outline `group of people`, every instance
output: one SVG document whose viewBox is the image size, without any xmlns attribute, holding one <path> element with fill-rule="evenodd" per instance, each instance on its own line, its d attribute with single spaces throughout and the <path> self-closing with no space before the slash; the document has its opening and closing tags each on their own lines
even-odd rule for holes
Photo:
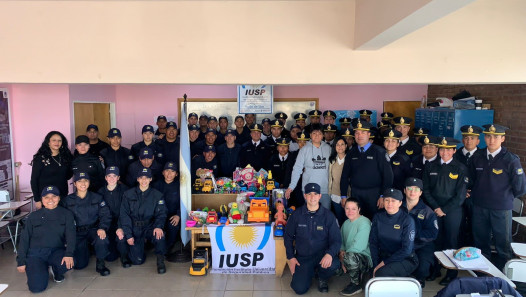
<svg viewBox="0 0 526 297">
<path fill-rule="evenodd" d="M 433 280 L 440 275 L 440 267 L 433 255 L 433 251 L 469 245 L 477 246 L 490 260 L 492 237 L 498 254 L 495 264 L 500 268 L 511 258 L 511 212 L 513 199 L 526 193 L 526 179 L 518 158 L 502 146 L 507 128 L 494 124 L 461 127 L 463 147 L 456 149 L 459 140 L 429 135 L 425 129 L 416 127 L 412 138 L 410 134 L 411 118 L 384 112 L 376 126 L 371 123 L 372 110 L 361 110 L 359 118 L 339 118 L 339 129 L 335 124 L 337 117 L 333 111 L 312 110 L 308 114 L 299 112 L 294 115 L 295 124 L 286 130 L 287 113 L 276 113 L 274 119 L 265 118 L 258 124 L 255 113 L 236 116 L 232 130 L 227 117 L 188 114 L 188 126 L 193 172 L 197 178 L 199 169 L 211 169 L 216 177 L 231 177 L 236 168 L 250 165 L 255 169 L 271 170 L 277 185 L 286 190 L 285 196 L 296 209 L 285 226 L 285 245 L 290 269 L 293 274 L 291 286 L 298 295 L 307 292 L 313 275 L 318 274 L 318 290 L 328 292 L 327 280 L 335 273 L 348 273 L 351 281 L 340 293 L 347 296 L 360 292 L 364 278 L 371 276 L 413 276 L 425 287 L 425 280 Z M 47 285 L 47 266 L 52 266 L 55 281 L 60 281 L 68 268 L 82 269 L 89 261 L 89 245 L 93 246 L 97 260 L 96 269 L 102 276 L 110 273 L 104 262 L 121 258 L 122 267 L 141 264 L 145 261 L 144 244 L 146 239 L 154 244 L 159 274 L 165 272 L 164 258 L 177 239 L 180 219 L 178 170 L 179 142 L 177 125 L 159 115 L 156 130 L 150 124 L 142 128 L 142 140 L 128 149 L 121 146 L 121 131 L 115 127 L 108 131 L 108 144 L 99 139 L 97 125 L 89 125 L 86 134 L 76 137 L 74 154 L 70 153 L 66 138 L 58 131 L 49 132 L 34 158 L 31 184 L 38 210 L 30 216 L 22 237 L 18 262 L 20 271 L 27 272 L 30 291 L 44 290 Z M 448 270 L 440 284 L 447 285 L 457 274 Z M 67 182 L 73 175 L 75 191 L 69 195 Z M 480 134 L 484 134 L 486 148 L 478 148 Z"/>
</svg>

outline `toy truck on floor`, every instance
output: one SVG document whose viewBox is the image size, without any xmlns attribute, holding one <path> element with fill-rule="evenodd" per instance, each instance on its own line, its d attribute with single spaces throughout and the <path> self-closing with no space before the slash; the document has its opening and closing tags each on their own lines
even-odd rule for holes
<svg viewBox="0 0 526 297">
<path fill-rule="evenodd" d="M 248 221 L 251 222 L 269 222 L 269 211 L 268 198 L 252 198 L 250 201 L 250 210 L 247 212 L 248 216 Z"/>
<path fill-rule="evenodd" d="M 190 275 L 199 276 L 206 275 L 209 268 L 208 253 L 208 249 L 206 248 L 198 248 L 194 250 L 194 253 L 190 270 Z"/>
</svg>

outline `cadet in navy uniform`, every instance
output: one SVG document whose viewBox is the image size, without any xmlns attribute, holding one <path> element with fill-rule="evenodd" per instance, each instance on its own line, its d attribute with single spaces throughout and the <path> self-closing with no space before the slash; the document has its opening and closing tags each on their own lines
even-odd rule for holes
<svg viewBox="0 0 526 297">
<path fill-rule="evenodd" d="M 310 135 L 312 125 L 316 125 L 320 124 L 322 112 L 320 110 L 314 109 L 316 110 L 311 110 L 309 113 L 309 125 L 308 125 L 304 127 L 304 131 L 306 135 Z"/>
<path fill-rule="evenodd" d="M 261 138 L 264 142 L 265 141 L 270 137 L 271 137 L 271 122 L 272 122 L 269 118 L 265 118 L 261 121 L 262 129 L 262 133 Z"/>
<path fill-rule="evenodd" d="M 191 112 L 190 114 L 189 112 L 188 119 L 188 125 L 196 125 L 197 127 L 198 123 L 198 116 L 195 112 Z"/>
<path fill-rule="evenodd" d="M 309 290 L 312 280 L 317 270 L 318 280 L 318 290 L 321 292 L 328 292 L 328 281 L 335 271 L 340 265 L 338 255 L 342 242 L 341 234 L 335 216 L 327 209 L 319 204 L 321 196 L 320 186 L 315 183 L 308 183 L 304 189 L 306 204 L 294 211 L 288 220 L 285 228 L 284 243 L 289 267 L 292 274 L 291 288 L 298 294 L 304 294 Z"/>
<path fill-rule="evenodd" d="M 471 192 L 470 199 L 473 199 L 473 233 L 475 246 L 481 249 L 483 254 L 489 259 L 491 255 L 490 243 L 492 233 L 495 240 L 495 247 L 497 251 L 498 259 L 495 264 L 501 270 L 504 266 L 505 262 L 512 258 L 511 242 L 512 238 L 511 234 L 513 199 L 526 194 L 526 178 L 519 158 L 501 145 L 505 140 L 505 133 L 508 128 L 496 124 L 492 125 L 483 125 L 487 148 L 474 156 L 470 164 Z"/>
<path fill-rule="evenodd" d="M 402 137 L 400 139 L 400 145 L 398 149 L 401 152 L 406 154 L 411 158 L 420 154 L 421 152 L 421 146 L 412 138 L 408 136 L 410 130 L 410 126 L 412 119 L 408 117 L 395 117 L 394 120 L 395 130 L 396 130 L 402 133 Z"/>
<path fill-rule="evenodd" d="M 199 118 L 199 125 L 200 131 L 199 135 L 198 140 L 204 140 L 204 137 L 206 132 L 208 128 L 208 116 L 204 114 L 201 114 Z"/>
<path fill-rule="evenodd" d="M 424 144 L 420 142 L 421 137 L 424 136 L 428 136 L 429 134 L 429 130 L 425 128 L 417 127 L 416 126 L 413 130 L 414 133 L 413 134 L 415 141 L 421 145 Z"/>
<path fill-rule="evenodd" d="M 379 208 L 383 208 L 383 200 L 380 196 L 383 191 L 392 186 L 393 180 L 393 172 L 390 165 L 385 156 L 386 154 L 385 149 L 373 144 L 369 143 L 370 130 L 371 126 L 370 122 L 359 121 L 354 129 L 355 140 L 357 144 L 350 149 L 345 159 L 344 167 L 342 172 L 340 184 L 341 198 L 347 198 L 347 190 L 350 184 L 351 190 L 351 194 L 360 202 L 362 209 L 364 215 L 371 220 Z"/>
<path fill-rule="evenodd" d="M 162 165 L 154 158 L 154 152 L 151 148 L 147 147 L 142 149 L 139 153 L 139 160 L 134 162 L 129 166 L 129 170 L 126 182 L 129 187 L 135 187 L 137 180 L 137 174 L 144 168 L 148 168 L 151 170 L 154 181 L 161 177 Z"/>
<path fill-rule="evenodd" d="M 306 123 L 307 115 L 304 113 L 298 113 L 293 116 L 293 117 L 297 125 L 300 126 L 301 130 L 302 130 L 306 127 Z"/>
<path fill-rule="evenodd" d="M 371 115 L 374 113 L 370 110 L 361 110 L 359 111 L 360 117 L 360 119 L 369 122 L 371 122 Z"/>
<path fill-rule="evenodd" d="M 180 218 L 181 214 L 180 205 L 180 194 L 179 189 L 180 185 L 178 175 L 177 163 L 173 162 L 167 162 L 164 167 L 163 173 L 164 179 L 156 181 L 152 187 L 162 193 L 165 201 L 167 212 L 167 219 L 165 225 L 166 249 L 169 253 L 177 241 L 180 229 Z M 173 260 L 170 253 L 167 258 L 168 261 Z"/>
<path fill-rule="evenodd" d="M 205 147 L 202 155 L 195 157 L 191 162 L 191 169 L 194 176 L 199 177 L 196 173 L 198 169 L 208 169 L 213 171 L 214 176 L 218 177 L 219 168 L 216 156 L 216 151 L 215 146 L 211 145 Z"/>
<path fill-rule="evenodd" d="M 166 124 L 166 131 L 165 136 L 161 139 L 156 139 L 156 144 L 159 146 L 163 156 L 162 161 L 166 161 L 170 160 L 173 161 L 179 161 L 179 151 L 180 143 L 178 137 L 178 132 L 176 122 L 171 121 Z M 162 167 L 165 164 L 161 164 Z"/>
<path fill-rule="evenodd" d="M 109 239 L 107 235 L 112 220 L 109 208 L 106 204 L 101 195 L 87 190 L 90 183 L 90 178 L 88 174 L 84 172 L 79 172 L 74 174 L 74 184 L 76 192 L 67 196 L 64 202 L 65 207 L 73 213 L 75 219 L 76 231 L 76 244 L 74 256 L 75 269 L 83 269 L 88 265 L 90 256 L 89 245 L 93 245 L 96 256 L 96 271 L 102 276 L 106 276 L 111 273 L 105 266 L 105 259 L 109 252 Z"/>
<path fill-rule="evenodd" d="M 437 143 L 439 142 L 439 139 L 433 136 L 421 136 L 419 142 L 423 143 L 422 144 L 422 154 L 418 155 L 413 158 L 411 166 L 412 170 L 411 176 L 419 179 L 423 178 L 424 169 L 426 165 L 432 162 L 437 159 L 437 155 L 438 151 Z"/>
<path fill-rule="evenodd" d="M 82 135 L 75 138 L 75 150 L 74 157 L 72 161 L 72 170 L 74 174 L 81 172 L 89 174 L 92 181 L 89 190 L 95 192 L 104 185 L 104 170 L 101 161 L 98 156 L 93 155 L 88 152 L 89 148 L 89 140 L 87 136 Z"/>
<path fill-rule="evenodd" d="M 199 127 L 196 125 L 188 125 L 189 134 L 190 150 L 191 154 L 191 158 L 193 158 L 198 155 L 196 147 L 196 144 L 200 141 L 198 140 L 199 132 Z"/>
<path fill-rule="evenodd" d="M 227 130 L 228 132 L 229 127 L 228 118 L 225 116 L 220 116 L 219 119 L 219 129 L 217 133 L 216 144 L 216 146 L 218 146 L 224 143 L 225 143 L 225 138 Z"/>
<path fill-rule="evenodd" d="M 338 131 L 338 135 L 340 136 L 348 129 L 352 130 L 351 124 L 352 120 L 352 118 L 348 117 L 344 117 L 339 119 L 340 127 L 340 128 Z"/>
<path fill-rule="evenodd" d="M 162 139 L 164 138 L 166 134 L 167 124 L 168 121 L 165 115 L 159 115 L 157 118 L 156 125 L 157 123 L 158 128 L 155 132 L 154 137 L 158 139 Z"/>
<path fill-rule="evenodd" d="M 106 168 L 106 174 L 105 178 L 108 185 L 99 189 L 98 194 L 101 195 L 109 208 L 112 220 L 109 228 L 107 234 L 109 241 L 109 253 L 104 260 L 111 261 L 116 260 L 120 254 L 121 261 L 121 265 L 125 268 L 131 267 L 131 263 L 128 257 L 127 245 L 124 241 L 116 239 L 118 238 L 122 239 L 124 235 L 119 221 L 120 208 L 124 192 L 129 188 L 125 185 L 118 182 L 120 179 L 120 171 L 118 167 L 114 166 L 110 166 Z"/>
<path fill-rule="evenodd" d="M 143 140 L 139 142 L 132 145 L 131 150 L 133 156 L 135 160 L 139 159 L 139 155 L 141 154 L 142 149 L 147 148 L 145 147 L 151 148 L 158 162 L 163 163 L 163 156 L 162 151 L 158 144 L 154 143 L 154 131 L 153 126 L 149 125 L 144 125 L 142 129 L 142 136 Z"/>
<path fill-rule="evenodd" d="M 270 150 L 266 144 L 260 139 L 261 137 L 262 126 L 259 124 L 255 124 L 251 126 L 251 141 L 246 142 L 242 147 L 240 158 L 240 164 L 242 168 L 243 168 L 250 164 L 256 171 L 258 171 L 263 168 L 264 169 L 268 169 L 268 160 L 270 156 Z"/>
<path fill-rule="evenodd" d="M 386 150 L 386 158 L 390 163 L 393 173 L 393 182 L 392 187 L 401 191 L 403 191 L 405 187 L 405 181 L 411 174 L 411 163 L 410 159 L 406 154 L 400 153 L 397 149 L 400 143 L 400 138 L 402 134 L 399 132 L 391 129 L 384 132 L 383 136 L 384 142 L 384 147 Z"/>
<path fill-rule="evenodd" d="M 244 116 L 239 115 L 235 117 L 235 121 L 234 122 L 236 129 L 235 128 L 236 134 L 236 142 L 242 145 L 246 142 L 250 141 L 251 137 L 250 135 L 250 131 L 245 125 L 245 121 L 243 117 Z"/>
<path fill-rule="evenodd" d="M 99 130 L 97 125 L 93 124 L 89 124 L 91 125 L 88 125 L 86 131 L 86 135 L 89 139 L 89 153 L 94 155 L 98 157 L 100 154 L 101 150 L 109 147 L 108 143 L 107 143 L 103 141 L 98 138 L 99 134 Z"/>
<path fill-rule="evenodd" d="M 288 115 L 286 113 L 280 112 L 275 114 L 275 118 L 280 121 L 282 127 L 280 136 L 281 138 L 285 138 L 290 137 L 290 131 L 285 128 L 287 119 L 288 119 Z"/>
<path fill-rule="evenodd" d="M 267 138 L 264 142 L 266 146 L 267 146 L 271 156 L 272 155 L 276 153 L 277 153 L 277 146 L 276 148 L 278 138 L 282 138 L 282 134 L 283 128 L 281 121 L 277 119 L 271 123 L 271 136 Z"/>
<path fill-rule="evenodd" d="M 277 138 L 277 152 L 273 154 L 270 158 L 269 165 L 269 169 L 272 173 L 273 179 L 279 183 L 279 188 L 287 188 L 289 184 L 290 180 L 290 176 L 287 176 L 292 174 L 292 166 L 288 163 L 291 163 L 292 158 L 290 158 L 289 150 L 290 140 L 287 138 Z"/>
<path fill-rule="evenodd" d="M 427 203 L 436 214 L 438 218 L 439 234 L 436 241 L 436 250 L 453 249 L 459 248 L 459 234 L 460 226 L 463 216 L 463 210 L 462 205 L 466 196 L 466 188 L 468 180 L 467 169 L 464 165 L 453 158 L 456 146 L 460 142 L 452 138 L 444 138 L 438 143 L 440 160 L 436 160 L 425 167 L 423 179 L 424 187 L 424 197 Z M 446 275 L 440 282 L 441 285 L 446 285 L 457 276 L 458 270 L 449 269 Z M 435 273 L 428 279 L 432 280 L 440 274 L 440 265 L 436 260 L 435 265 Z"/>
<path fill-rule="evenodd" d="M 57 187 L 53 186 L 48 186 L 43 188 L 41 195 L 42 207 L 34 212 L 30 213 L 26 220 L 25 225 L 21 233 L 20 242 L 18 247 L 17 264 L 17 270 L 21 273 L 26 273 L 28 288 L 33 293 L 43 292 L 47 287 L 49 276 L 48 268 L 51 266 L 55 282 L 62 282 L 64 279 L 64 274 L 74 266 L 75 232 L 75 226 L 73 214 L 59 205 L 60 193 Z"/>
<path fill-rule="evenodd" d="M 337 133 L 337 127 L 333 124 L 327 124 L 323 126 L 324 141 L 329 145 L 332 147 L 335 137 Z"/>
<path fill-rule="evenodd" d="M 217 157 L 219 165 L 219 176 L 224 177 L 232 177 L 233 173 L 238 166 L 239 168 L 239 155 L 241 151 L 241 145 L 235 142 L 236 138 L 235 130 L 228 129 L 225 134 L 225 138 L 226 142 L 218 146 L 217 151 Z"/>
<path fill-rule="evenodd" d="M 122 138 L 120 129 L 113 128 L 108 131 L 108 139 L 110 143 L 110 147 L 103 149 L 100 153 L 104 161 L 105 167 L 117 166 L 119 169 L 121 181 L 126 181 L 127 174 L 129 165 L 135 160 L 129 149 L 121 146 L 121 142 Z"/>
<path fill-rule="evenodd" d="M 129 257 L 134 265 L 140 265 L 144 263 L 146 259 L 144 248 L 145 240 L 152 242 L 155 246 L 155 253 L 157 256 L 157 271 L 160 275 L 166 272 L 166 268 L 164 262 L 164 256 L 166 253 L 166 243 L 163 229 L 167 218 L 167 212 L 162 193 L 150 186 L 152 179 L 152 174 L 151 170 L 147 168 L 143 168 L 138 175 L 137 181 L 139 185 L 124 192 L 120 213 L 120 221 L 124 234 L 124 238 L 129 246 Z"/>
<path fill-rule="evenodd" d="M 418 267 L 418 259 L 414 251 L 415 225 L 413 218 L 405 211 L 401 209 L 403 196 L 401 191 L 391 188 L 387 188 L 383 193 L 385 212 L 380 212 L 376 214 L 372 222 L 371 231 L 369 239 L 369 246 L 373 263 L 373 277 L 407 277 Z"/>
<path fill-rule="evenodd" d="M 203 152 L 206 146 L 215 146 L 216 141 L 217 137 L 217 131 L 213 129 L 207 129 L 206 133 L 204 135 L 204 140 L 201 140 L 196 143 L 194 148 L 197 155 L 202 155 Z"/>
<path fill-rule="evenodd" d="M 420 199 L 423 189 L 423 183 L 421 179 L 410 177 L 406 179 L 404 192 L 406 198 L 403 205 L 412 217 L 415 223 L 416 236 L 414 243 L 414 249 L 420 263 L 414 273 L 415 278 L 420 282 L 422 288 L 425 288 L 425 279 L 429 276 L 430 270 L 434 264 L 434 252 L 435 250 L 434 241 L 437 237 L 439 231 L 436 214 Z"/>
</svg>

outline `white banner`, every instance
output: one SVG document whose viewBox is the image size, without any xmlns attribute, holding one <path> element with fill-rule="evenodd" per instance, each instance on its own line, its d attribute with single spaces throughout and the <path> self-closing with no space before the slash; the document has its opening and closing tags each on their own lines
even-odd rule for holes
<svg viewBox="0 0 526 297">
<path fill-rule="evenodd" d="M 238 113 L 241 114 L 253 113 L 258 114 L 273 114 L 273 87 L 270 85 L 238 85 Z"/>
<path fill-rule="evenodd" d="M 233 274 L 275 274 L 275 242 L 272 233 L 273 227 L 269 224 L 251 224 L 249 225 L 232 225 L 224 226 L 208 225 L 207 228 L 210 235 L 210 239 L 212 247 L 212 273 Z"/>
</svg>

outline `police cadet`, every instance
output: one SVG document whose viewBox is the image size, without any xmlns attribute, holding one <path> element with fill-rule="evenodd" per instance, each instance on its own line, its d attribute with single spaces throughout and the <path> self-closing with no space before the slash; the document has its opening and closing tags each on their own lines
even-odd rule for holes
<svg viewBox="0 0 526 297">
<path fill-rule="evenodd" d="M 299 134 L 297 133 L 302 131 L 302 129 L 299 125 L 295 124 L 292 124 L 290 130 L 290 137 L 289 135 L 291 142 L 290 140 L 289 151 L 292 152 L 297 151 L 299 150 L 299 146 L 297 142 L 298 135 Z"/>
<path fill-rule="evenodd" d="M 419 142 L 422 136 L 428 136 L 429 134 L 429 130 L 425 128 L 417 127 L 416 126 L 413 130 L 414 133 L 413 134 L 415 141 L 421 145 L 424 143 Z"/>
<path fill-rule="evenodd" d="M 415 278 L 418 280 L 423 289 L 425 286 L 425 279 L 429 276 L 430 270 L 434 264 L 434 252 L 435 250 L 434 241 L 437 237 L 439 231 L 436 214 L 420 198 L 423 192 L 423 183 L 421 179 L 410 177 L 406 179 L 404 192 L 406 198 L 403 205 L 412 217 L 415 223 L 416 234 L 414 244 L 414 249 L 419 261 L 418 266 L 414 273 Z"/>
<path fill-rule="evenodd" d="M 293 116 L 295 122 L 299 127 L 300 125 L 301 130 L 305 129 L 307 116 L 305 113 L 298 113 Z"/>
<path fill-rule="evenodd" d="M 228 119 L 226 116 L 220 116 L 219 119 L 219 129 L 217 133 L 216 144 L 216 146 L 218 146 L 224 143 L 225 143 L 225 139 L 226 133 L 229 128 L 229 124 Z"/>
<path fill-rule="evenodd" d="M 436 137 L 429 135 L 427 136 L 421 136 L 419 142 L 422 143 L 422 153 L 414 157 L 412 161 L 412 171 L 411 176 L 417 178 L 422 179 L 424 171 L 426 165 L 432 162 L 437 159 L 438 148 L 437 145 L 440 140 Z"/>
<path fill-rule="evenodd" d="M 89 139 L 89 153 L 90 153 L 96 156 L 99 156 L 101 150 L 110 147 L 107 143 L 103 141 L 98 138 L 99 134 L 99 130 L 97 125 L 93 124 L 89 124 L 91 125 L 88 125 L 86 131 L 86 135 Z"/>
<path fill-rule="evenodd" d="M 411 158 L 421 153 L 421 146 L 412 138 L 408 136 L 412 119 L 408 117 L 402 117 L 398 117 L 394 118 L 395 131 L 396 130 L 402 133 L 400 140 L 400 145 L 398 149 L 401 152 L 407 154 Z"/>
<path fill-rule="evenodd" d="M 256 123 L 256 117 L 255 113 L 247 113 L 244 118 L 245 122 L 245 127 L 243 128 L 247 131 L 250 131 L 250 127 L 254 124 Z"/>
<path fill-rule="evenodd" d="M 245 123 L 243 116 L 239 115 L 235 117 L 235 121 L 234 122 L 236 129 L 236 142 L 242 145 L 246 142 L 248 142 L 251 138 L 250 134 L 250 130 L 246 128 Z"/>
<path fill-rule="evenodd" d="M 155 132 L 154 137 L 158 139 L 162 139 L 164 138 L 166 133 L 167 123 L 168 122 L 166 116 L 162 115 L 159 115 L 157 118 L 156 124 L 158 127 L 158 128 Z"/>
<path fill-rule="evenodd" d="M 290 131 L 285 128 L 286 126 L 286 122 L 288 118 L 288 115 L 285 113 L 281 112 L 275 114 L 275 118 L 280 121 L 282 128 L 280 137 L 282 138 L 286 138 L 290 137 Z"/>
<path fill-rule="evenodd" d="M 268 118 L 264 118 L 261 123 L 262 127 L 262 131 L 261 140 L 266 141 L 270 136 L 271 138 L 271 125 L 272 121 Z"/>
<path fill-rule="evenodd" d="M 129 170 L 126 182 L 129 187 L 135 187 L 136 183 L 139 172 L 144 168 L 149 168 L 152 173 L 153 180 L 157 180 L 161 177 L 162 165 L 159 164 L 155 158 L 154 153 L 152 149 L 148 147 L 142 149 L 139 156 L 139 160 L 134 162 L 129 166 Z"/>
<path fill-rule="evenodd" d="M 526 178 L 519 158 L 501 145 L 505 140 L 505 133 L 508 128 L 497 124 L 484 125 L 484 139 L 488 148 L 474 155 L 470 165 L 471 190 L 469 199 L 473 199 L 473 219 L 472 223 L 474 242 L 475 246 L 481 249 L 483 255 L 490 259 L 491 253 L 490 245 L 492 233 L 494 238 L 498 259 L 494 264 L 498 269 L 502 269 L 506 261 L 512 258 L 511 243 L 512 238 L 511 231 L 513 202 L 514 198 L 520 197 L 526 193 Z"/>
<path fill-rule="evenodd" d="M 208 119 L 207 128 L 209 129 L 213 129 L 217 131 L 218 123 L 218 121 L 216 117 L 214 116 L 210 116 Z"/>
<path fill-rule="evenodd" d="M 154 131 L 153 126 L 149 125 L 144 125 L 142 129 L 142 136 L 143 140 L 139 142 L 132 145 L 131 150 L 133 156 L 135 160 L 139 159 L 139 156 L 144 148 L 148 148 L 152 149 L 153 153 L 155 156 L 158 162 L 162 163 L 163 157 L 162 151 L 160 147 L 155 143 L 153 138 L 154 136 Z"/>
<path fill-rule="evenodd" d="M 108 139 L 110 143 L 110 147 L 102 150 L 100 154 L 103 159 L 106 168 L 113 166 L 118 167 L 122 181 L 126 181 L 127 174 L 129 165 L 135 160 L 129 149 L 121 146 L 122 137 L 120 129 L 113 128 L 108 131 Z"/>
<path fill-rule="evenodd" d="M 393 182 L 393 172 L 390 165 L 385 156 L 386 154 L 385 149 L 369 142 L 371 123 L 364 121 L 359 121 L 354 129 L 354 133 L 356 145 L 351 148 L 347 154 L 342 172 L 340 184 L 341 198 L 347 198 L 347 190 L 350 184 L 352 196 L 356 198 L 361 204 L 362 213 L 371 220 L 378 209 L 383 207 L 383 200 L 380 196 L 383 191 L 391 186 Z"/>
<path fill-rule="evenodd" d="M 262 168 L 267 170 L 268 164 L 268 160 L 271 155 L 271 151 L 269 147 L 260 139 L 261 137 L 262 126 L 259 124 L 255 124 L 251 126 L 251 140 L 246 142 L 243 144 L 240 155 L 240 166 L 243 168 L 250 164 L 257 172 Z"/>
<path fill-rule="evenodd" d="M 384 112 L 380 114 L 381 118 L 381 123 L 382 121 L 385 125 L 389 125 L 393 124 L 391 122 L 394 116 L 393 113 L 388 112 Z"/>
<path fill-rule="evenodd" d="M 438 144 L 440 158 L 431 163 L 425 167 L 423 176 L 424 190 L 424 197 L 427 203 L 436 214 L 438 218 L 439 235 L 436 241 L 436 250 L 453 249 L 459 248 L 459 232 L 460 226 L 463 216 L 463 211 L 462 204 L 466 196 L 466 187 L 468 180 L 467 173 L 467 169 L 464 165 L 453 158 L 456 146 L 459 142 L 458 140 L 444 137 Z M 446 285 L 457 276 L 458 270 L 448 269 L 446 276 L 440 282 L 441 285 Z M 434 274 L 428 279 L 432 280 L 440 275 L 440 264 L 436 260 Z"/>
<path fill-rule="evenodd" d="M 26 273 L 28 288 L 33 293 L 43 292 L 47 287 L 49 276 L 48 268 L 51 266 L 54 282 L 62 282 L 64 279 L 64 274 L 74 266 L 74 261 L 73 257 L 75 248 L 75 225 L 73 214 L 69 211 L 59 206 L 60 193 L 57 187 L 53 186 L 48 186 L 43 188 L 41 195 L 42 207 L 34 212 L 30 213 L 25 222 L 25 226 L 22 231 L 17 252 L 17 270 L 21 273 Z"/>
<path fill-rule="evenodd" d="M 337 127 L 333 124 L 327 124 L 323 126 L 323 130 L 324 140 L 328 145 L 332 146 L 337 132 Z"/>
<path fill-rule="evenodd" d="M 366 110 L 364 109 L 359 111 L 360 117 L 360 119 L 367 121 L 367 122 L 371 122 L 371 115 L 374 113 L 370 110 Z"/>
<path fill-rule="evenodd" d="M 198 140 L 199 134 L 199 128 L 198 126 L 194 124 L 195 125 L 188 125 L 189 134 L 190 150 L 191 154 L 191 158 L 193 158 L 198 155 L 196 148 L 196 144 L 200 141 Z"/>
<path fill-rule="evenodd" d="M 84 135 L 79 135 L 75 140 L 75 150 L 74 157 L 72 161 L 72 170 L 74 174 L 82 172 L 89 174 L 91 181 L 90 185 L 89 190 L 95 192 L 104 185 L 104 170 L 101 161 L 98 156 L 88 153 L 89 148 L 90 146 L 88 137 Z"/>
<path fill-rule="evenodd" d="M 225 138 L 226 142 L 222 144 L 217 147 L 217 158 L 219 165 L 219 176 L 224 177 L 232 177 L 233 173 L 239 165 L 240 159 L 241 145 L 235 142 L 236 138 L 235 130 L 229 129 L 226 131 Z"/>
<path fill-rule="evenodd" d="M 285 228 L 284 243 L 289 267 L 292 274 L 291 288 L 298 294 L 304 294 L 309 290 L 312 279 L 317 271 L 318 281 L 318 290 L 321 292 L 328 292 L 328 280 L 339 266 L 338 252 L 339 252 L 342 242 L 341 234 L 336 219 L 329 209 L 320 206 L 321 191 L 319 185 L 315 183 L 308 183 L 304 189 L 306 204 L 294 211 L 288 220 Z"/>
<path fill-rule="evenodd" d="M 383 136 L 384 142 L 384 147 L 386 151 L 386 158 L 390 164 L 393 172 L 393 182 L 392 187 L 402 191 L 405 189 L 404 185 L 407 177 L 411 176 L 411 160 L 406 154 L 400 153 L 397 149 L 400 143 L 399 137 L 401 137 L 401 133 L 397 131 L 391 129 L 384 132 Z"/>
<path fill-rule="evenodd" d="M 172 160 L 173 161 L 179 161 L 179 151 L 180 143 L 178 137 L 177 123 L 171 121 L 166 124 L 166 130 L 165 136 L 161 139 L 157 139 L 156 142 L 160 148 L 163 156 L 162 161 Z M 165 164 L 160 164 L 163 165 Z"/>
<path fill-rule="evenodd" d="M 418 259 L 414 251 L 415 225 L 413 218 L 404 210 L 400 209 L 403 198 L 402 192 L 393 188 L 387 188 L 383 193 L 385 212 L 380 212 L 376 214 L 372 222 L 369 244 L 374 270 L 373 271 L 373 277 L 407 277 L 418 267 Z"/>
<path fill-rule="evenodd" d="M 180 194 L 179 190 L 180 186 L 178 175 L 177 163 L 170 161 L 164 165 L 163 175 L 164 179 L 156 181 L 152 187 L 162 193 L 165 202 L 167 214 L 167 219 L 164 227 L 166 240 L 166 250 L 170 252 L 177 241 L 180 229 L 180 219 L 181 215 L 180 204 Z M 172 256 L 169 252 L 167 259 L 169 261 L 174 260 Z"/>
<path fill-rule="evenodd" d="M 311 110 L 309 113 L 309 125 L 305 126 L 304 131 L 307 136 L 311 135 L 310 134 L 312 125 L 315 125 L 320 124 L 322 112 L 320 110 L 314 109 L 316 110 Z"/>
<path fill-rule="evenodd" d="M 209 145 L 204 148 L 202 155 L 195 157 L 191 162 L 191 169 L 194 176 L 199 177 L 197 173 L 197 169 L 207 169 L 212 170 L 212 172 L 217 178 L 219 170 L 216 155 L 216 149 L 214 145 Z"/>
<path fill-rule="evenodd" d="M 120 213 L 120 220 L 124 235 L 123 241 L 125 239 L 129 247 L 129 257 L 134 265 L 140 265 L 144 263 L 146 259 L 144 248 L 145 240 L 152 242 L 155 247 L 155 253 L 157 256 L 157 273 L 162 274 L 166 272 L 164 257 L 166 253 L 166 243 L 163 229 L 167 218 L 167 212 L 165 203 L 163 199 L 163 194 L 150 186 L 152 179 L 152 171 L 148 168 L 143 168 L 138 175 L 137 179 L 138 185 L 124 193 Z"/>
<path fill-rule="evenodd" d="M 105 178 L 108 185 L 99 189 L 98 194 L 102 196 L 108 207 L 112 218 L 110 226 L 106 235 L 107 235 L 109 242 L 109 253 L 105 259 L 110 262 L 116 260 L 120 256 L 122 268 L 127 268 L 131 266 L 131 263 L 128 257 L 127 244 L 121 240 L 117 240 L 117 237 L 123 238 L 123 232 L 120 226 L 119 217 L 121 204 L 124 193 L 129 188 L 125 185 L 118 182 L 120 179 L 120 171 L 118 167 L 114 166 L 110 166 L 106 168 L 106 174 Z"/>
<path fill-rule="evenodd" d="M 290 181 L 290 176 L 292 172 L 289 170 L 293 167 L 288 164 L 291 162 L 292 158 L 288 158 L 290 157 L 289 150 L 290 140 L 287 138 L 277 138 L 277 152 L 273 154 L 270 158 L 269 163 L 269 169 L 272 173 L 273 179 L 279 183 L 279 188 L 287 188 Z"/>
<path fill-rule="evenodd" d="M 329 110 L 327 110 L 323 112 L 324 124 L 325 125 L 329 124 L 334 125 L 336 117 L 336 115 L 333 111 Z"/>
<path fill-rule="evenodd" d="M 277 144 L 277 139 L 282 137 L 283 126 L 280 120 L 276 119 L 271 124 L 271 136 L 267 138 L 264 142 L 268 148 L 270 152 L 270 155 L 277 153 L 276 142 Z"/>
<path fill-rule="evenodd" d="M 64 206 L 73 213 L 76 227 L 76 243 L 74 255 L 75 269 L 82 269 L 88 266 L 90 255 L 89 245 L 93 245 L 96 257 L 96 271 L 102 276 L 106 276 L 110 274 L 109 269 L 105 267 L 105 259 L 109 252 L 109 239 L 107 235 L 112 220 L 109 208 L 106 204 L 101 195 L 88 190 L 90 182 L 90 178 L 88 174 L 84 172 L 79 172 L 74 174 L 74 184 L 76 192 L 67 196 L 64 202 Z"/>
<path fill-rule="evenodd" d="M 346 142 L 349 149 L 353 147 L 354 145 L 354 133 L 353 128 L 346 128 L 345 130 L 341 130 L 341 135 L 344 139 Z"/>
<path fill-rule="evenodd" d="M 189 112 L 188 119 L 188 125 L 198 125 L 198 116 L 195 112 L 191 112 L 190 114 Z"/>
<path fill-rule="evenodd" d="M 343 117 L 339 119 L 340 127 L 340 129 L 338 130 L 338 134 L 340 137 L 342 133 L 347 129 L 352 129 L 351 125 L 352 119 L 353 118 L 347 117 Z"/>
<path fill-rule="evenodd" d="M 199 140 L 204 140 L 204 137 L 206 132 L 208 128 L 208 116 L 204 114 L 201 114 L 199 118 L 199 125 L 200 129 Z"/>
</svg>

